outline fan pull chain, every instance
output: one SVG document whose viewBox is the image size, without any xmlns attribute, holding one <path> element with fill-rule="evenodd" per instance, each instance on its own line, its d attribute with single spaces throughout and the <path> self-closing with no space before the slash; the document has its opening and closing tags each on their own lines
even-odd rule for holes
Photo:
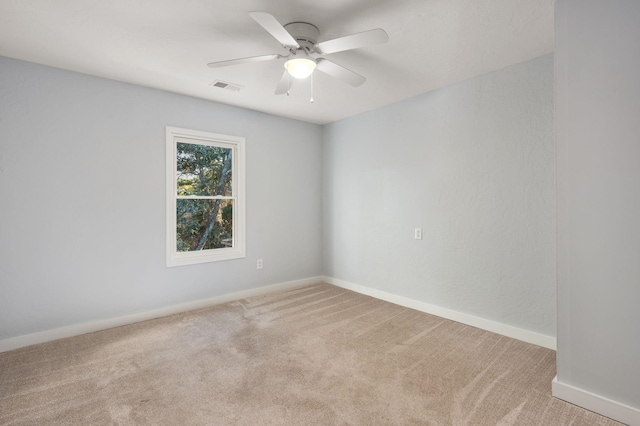
<svg viewBox="0 0 640 426">
<path fill-rule="evenodd" d="M 313 76 L 313 72 L 311 75 L 310 87 L 311 91 L 310 103 L 314 103 L 313 91 L 314 87 L 313 83 L 314 79 Z"/>
<path fill-rule="evenodd" d="M 286 95 L 289 96 L 290 96 L 290 89 L 291 85 L 290 80 L 290 75 L 287 71 L 287 90 Z"/>
</svg>

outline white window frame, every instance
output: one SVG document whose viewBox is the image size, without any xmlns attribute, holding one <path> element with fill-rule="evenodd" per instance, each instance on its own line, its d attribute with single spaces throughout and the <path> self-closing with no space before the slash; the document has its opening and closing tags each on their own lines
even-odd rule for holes
<svg viewBox="0 0 640 426">
<path fill-rule="evenodd" d="M 167 126 L 166 131 L 166 266 L 170 267 L 234 259 L 245 257 L 245 214 L 245 138 Z M 231 247 L 185 252 L 177 252 L 177 224 L 176 209 L 178 196 L 177 191 L 177 142 L 193 143 L 210 146 L 215 146 L 232 149 L 232 168 L 233 222 L 233 246 Z"/>
</svg>

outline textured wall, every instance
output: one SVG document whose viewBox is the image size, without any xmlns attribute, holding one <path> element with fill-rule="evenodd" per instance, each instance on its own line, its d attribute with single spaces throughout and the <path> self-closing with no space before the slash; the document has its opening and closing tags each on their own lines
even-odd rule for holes
<svg viewBox="0 0 640 426">
<path fill-rule="evenodd" d="M 600 0 L 559 0 L 556 4 L 556 26 L 557 48 L 556 78 L 558 214 L 558 381 L 635 408 L 634 420 L 620 419 L 631 424 L 640 424 L 640 118 L 640 59 L 638 44 L 640 37 L 640 2 L 629 0 L 611 2 Z"/>
<path fill-rule="evenodd" d="M 0 339 L 101 319 L 106 319 L 261 286 L 320 275 L 321 271 L 320 168 L 321 130 L 319 126 L 71 72 L 0 58 Z M 165 126 L 168 125 L 246 137 L 247 183 L 247 257 L 243 259 L 174 268 L 165 268 Z M 264 258 L 264 270 L 256 271 L 256 258 Z"/>
<path fill-rule="evenodd" d="M 0 178 L 0 272 L 3 296 L 0 300 L 0 339 L 97 319 L 108 318 L 318 274 L 327 275 L 544 334 L 555 335 L 555 279 L 551 56 L 547 56 L 321 128 L 313 125 L 93 77 L 0 58 Z M 247 137 L 247 259 L 167 269 L 164 265 L 164 125 L 192 128 Z M 324 271 L 320 271 L 321 185 L 324 208 Z M 424 240 L 413 240 L 413 227 L 424 228 Z M 255 258 L 265 259 L 265 270 L 255 271 Z M 320 179 L 321 156 L 324 176 Z"/>
<path fill-rule="evenodd" d="M 325 275 L 551 336 L 555 336 L 555 237 L 553 103 L 553 57 L 548 55 L 443 89 L 427 93 L 409 100 L 325 126 L 323 140 L 323 266 Z M 414 226 L 423 228 L 424 240 L 413 240 Z"/>
</svg>

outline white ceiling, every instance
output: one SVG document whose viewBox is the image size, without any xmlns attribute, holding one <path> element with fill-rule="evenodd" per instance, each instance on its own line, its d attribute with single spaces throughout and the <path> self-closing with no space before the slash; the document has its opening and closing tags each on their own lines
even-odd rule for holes
<svg viewBox="0 0 640 426">
<path fill-rule="evenodd" d="M 553 51 L 553 0 L 55 0 L 0 0 L 0 55 L 164 90 L 320 124 L 329 123 L 545 54 Z M 321 73 L 314 73 L 314 104 L 309 103 L 309 80 L 295 81 L 290 96 L 272 94 L 283 72 L 283 60 L 246 64 L 212 70 L 205 65 L 213 61 L 284 52 L 278 42 L 248 15 L 251 10 L 272 13 L 282 25 L 295 21 L 308 21 L 321 29 L 318 42 L 375 28 L 383 28 L 391 38 L 387 44 L 328 55 L 329 59 L 367 77 L 365 84 L 355 88 Z M 216 79 L 244 86 L 239 93 L 210 86 Z"/>
</svg>

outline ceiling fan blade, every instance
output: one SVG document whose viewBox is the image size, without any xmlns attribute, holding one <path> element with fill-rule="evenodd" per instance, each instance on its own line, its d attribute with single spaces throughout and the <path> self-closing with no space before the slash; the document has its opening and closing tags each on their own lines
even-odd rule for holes
<svg viewBox="0 0 640 426">
<path fill-rule="evenodd" d="M 317 58 L 317 65 L 316 69 L 355 87 L 362 85 L 366 80 L 366 78 L 354 72 L 335 63 L 330 61 L 323 58 Z"/>
<path fill-rule="evenodd" d="M 322 42 L 317 44 L 316 47 L 320 52 L 322 54 L 328 54 L 364 47 L 373 45 L 386 43 L 389 39 L 387 33 L 381 29 L 375 29 L 371 30 L 346 36 Z"/>
<path fill-rule="evenodd" d="M 250 12 L 249 15 L 286 48 L 298 48 L 300 47 L 296 40 L 289 33 L 272 15 L 264 12 Z"/>
<path fill-rule="evenodd" d="M 287 70 L 285 70 L 277 87 L 274 94 L 278 95 L 285 94 L 289 91 L 292 84 L 292 79 L 289 75 Z"/>
<path fill-rule="evenodd" d="M 277 59 L 281 58 L 283 56 L 276 54 L 272 54 L 268 55 L 265 55 L 250 57 L 228 60 L 213 62 L 206 64 L 211 68 L 218 68 L 230 66 L 239 64 L 255 62 L 265 61 Z"/>
</svg>

